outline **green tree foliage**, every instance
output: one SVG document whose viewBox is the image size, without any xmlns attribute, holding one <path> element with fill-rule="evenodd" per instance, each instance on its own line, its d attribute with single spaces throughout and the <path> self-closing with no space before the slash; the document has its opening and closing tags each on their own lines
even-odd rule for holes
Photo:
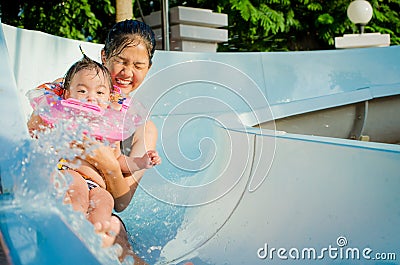
<svg viewBox="0 0 400 265">
<path fill-rule="evenodd" d="M 229 14 L 229 33 L 230 39 L 228 43 L 219 47 L 219 51 L 276 51 L 299 50 L 311 50 L 330 49 L 334 48 L 334 38 L 347 33 L 354 33 L 358 30 L 347 17 L 347 7 L 351 1 L 345 0 L 326 1 L 322 0 L 262 0 L 258 1 L 250 0 L 229 0 L 219 7 L 221 12 Z M 399 45 L 400 29 L 399 25 L 400 21 L 400 0 L 375 0 L 370 2 L 374 9 L 374 14 L 372 19 L 366 27 L 366 32 L 374 32 L 389 33 L 391 37 L 391 44 Z"/>
<path fill-rule="evenodd" d="M 115 11 L 113 3 L 109 0 L 99 0 L 92 6 L 88 0 L 32 0 L 28 1 L 9 1 L 1 4 L 1 22 L 22 28 L 41 31 L 63 37 L 80 40 L 84 40 L 96 42 L 100 42 L 104 39 L 102 19 L 107 18 L 112 18 Z"/>
<path fill-rule="evenodd" d="M 216 12 L 228 14 L 229 22 L 229 42 L 219 45 L 219 51 L 277 51 L 300 50 L 317 50 L 334 48 L 334 37 L 357 32 L 357 27 L 351 23 L 347 17 L 347 8 L 351 0 L 337 0 L 333 1 L 315 0 L 189 0 L 169 0 L 170 7 L 180 5 L 210 9 Z M 96 42 L 104 42 L 105 35 L 115 20 L 115 0 L 100 0 L 93 2 L 86 0 L 28 0 L 23 3 L 14 1 L 3 1 L 0 5 L 1 18 L 3 23 L 30 29 L 39 30 L 60 36 L 77 39 L 84 39 Z M 391 44 L 400 45 L 400 0 L 369 0 L 374 9 L 373 18 L 365 28 L 365 32 L 377 32 L 391 34 Z M 134 4 L 134 16 L 148 15 L 150 12 L 160 10 L 160 0 L 154 1 L 133 0 Z"/>
</svg>

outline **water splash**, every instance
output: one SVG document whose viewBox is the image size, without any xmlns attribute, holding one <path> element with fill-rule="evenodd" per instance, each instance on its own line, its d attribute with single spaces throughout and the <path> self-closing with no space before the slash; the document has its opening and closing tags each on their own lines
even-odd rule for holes
<svg viewBox="0 0 400 265">
<path fill-rule="evenodd" d="M 57 215 L 67 226 L 88 248 L 98 259 L 102 264 L 120 264 L 117 258 L 120 251 L 119 245 L 108 248 L 101 248 L 102 242 L 100 236 L 95 234 L 93 225 L 86 219 L 84 215 L 73 210 L 71 206 L 63 203 L 64 196 L 71 180 L 70 176 L 61 174 L 58 170 L 56 166 L 60 158 L 72 159 L 82 153 L 79 149 L 70 149 L 70 142 L 82 138 L 84 128 L 78 128 L 74 131 L 66 130 L 70 124 L 66 121 L 60 123 L 52 129 L 45 130 L 36 134 L 37 139 L 29 139 L 23 142 L 14 151 L 11 155 L 14 165 L 10 165 L 13 169 L 11 173 L 14 181 L 13 193 L 14 197 L 12 206 L 27 212 L 42 213 L 51 213 Z M 125 260 L 124 264 L 133 264 L 129 260 Z"/>
</svg>

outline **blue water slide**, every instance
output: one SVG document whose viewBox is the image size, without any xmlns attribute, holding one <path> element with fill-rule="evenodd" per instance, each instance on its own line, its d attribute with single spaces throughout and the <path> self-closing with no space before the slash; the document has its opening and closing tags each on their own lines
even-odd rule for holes
<svg viewBox="0 0 400 265">
<path fill-rule="evenodd" d="M 30 174 L 25 175 L 19 170 L 21 165 L 26 161 L 27 153 L 32 151 L 23 147 L 29 137 L 21 109 L 21 104 L 18 98 L 17 89 L 8 54 L 3 31 L 0 31 L 0 57 L 2 61 L 0 75 L 0 82 L 2 87 L 0 91 L 0 110 L 2 114 L 0 120 L 1 134 L 0 143 L 2 151 L 0 158 L 0 172 L 1 176 L 0 197 L 0 215 L 1 247 L 0 264 L 56 264 L 84 264 L 101 264 L 88 248 L 71 229 L 67 221 L 61 219 L 57 211 L 52 211 L 45 207 L 34 207 L 35 196 L 18 194 L 24 192 L 19 184 L 24 182 L 23 178 Z M 23 202 L 15 198 L 23 198 Z M 30 178 L 36 178 L 32 174 Z"/>
<path fill-rule="evenodd" d="M 400 50 L 398 46 L 388 47 L 308 52 L 266 53 L 194 53 L 157 51 L 149 75 L 134 96 L 151 111 L 151 118 L 159 130 L 158 149 L 164 163 L 147 171 L 129 207 L 120 214 L 128 229 L 132 245 L 139 256 L 149 264 L 183 264 L 189 261 L 196 265 L 249 264 L 399 264 L 400 220 L 400 154 L 399 125 L 397 121 L 400 74 Z M 60 203 L 52 203 L 50 207 L 42 207 L 43 190 L 52 191 L 50 185 L 37 185 L 37 180 L 44 179 L 42 154 L 26 132 L 25 123 L 31 110 L 24 93 L 37 84 L 60 77 L 72 61 L 80 58 L 78 45 L 82 44 L 91 58 L 98 59 L 101 45 L 68 40 L 39 32 L 17 29 L 3 24 L 4 35 L 0 31 L 0 58 L 10 58 L 1 67 L 1 110 L 9 115 L 2 115 L 1 145 L 4 152 L 0 159 L 2 191 L 0 199 L 0 224 L 4 257 L 12 264 L 64 264 L 120 264 L 99 247 L 99 241 L 86 220 Z M 29 155 L 33 151 L 40 155 Z"/>
</svg>

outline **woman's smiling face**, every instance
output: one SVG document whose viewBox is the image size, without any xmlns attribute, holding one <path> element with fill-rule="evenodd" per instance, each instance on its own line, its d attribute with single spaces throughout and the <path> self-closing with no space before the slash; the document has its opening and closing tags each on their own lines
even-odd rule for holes
<svg viewBox="0 0 400 265">
<path fill-rule="evenodd" d="M 110 72 L 111 74 L 113 84 L 121 88 L 121 89 L 126 95 L 138 88 L 143 81 L 148 72 L 150 68 L 150 61 L 148 51 L 145 45 L 141 41 L 136 45 L 130 45 L 124 48 L 121 53 L 117 55 L 112 57 L 107 60 L 104 54 L 104 50 L 102 53 L 102 58 L 103 62 Z"/>
</svg>

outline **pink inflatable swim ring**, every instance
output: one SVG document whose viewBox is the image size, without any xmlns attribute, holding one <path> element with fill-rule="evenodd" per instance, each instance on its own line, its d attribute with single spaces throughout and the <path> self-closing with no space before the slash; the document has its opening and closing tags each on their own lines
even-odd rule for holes
<svg viewBox="0 0 400 265">
<path fill-rule="evenodd" d="M 123 100 L 121 110 L 115 110 L 110 107 L 103 109 L 96 104 L 86 102 L 71 98 L 67 99 L 63 99 L 59 96 L 50 90 L 41 88 L 28 91 L 27 96 L 34 111 L 48 124 L 53 126 L 64 119 L 71 123 L 70 130 L 84 127 L 84 133 L 102 140 L 107 139 L 109 142 L 122 141 L 130 137 L 135 131 L 138 126 L 142 125 L 147 114 L 145 108 L 138 102 L 130 98 Z"/>
</svg>

